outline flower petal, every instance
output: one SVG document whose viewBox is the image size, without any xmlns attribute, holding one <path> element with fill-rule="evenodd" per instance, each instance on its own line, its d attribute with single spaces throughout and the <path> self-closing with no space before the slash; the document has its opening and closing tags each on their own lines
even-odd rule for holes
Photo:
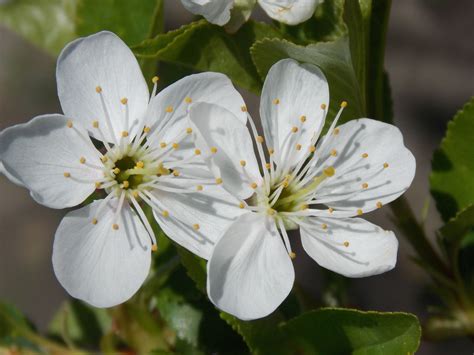
<svg viewBox="0 0 474 355">
<path fill-rule="evenodd" d="M 337 135 L 332 135 L 326 146 L 320 149 L 320 159 L 316 169 L 320 170 L 329 165 L 335 167 L 335 175 L 325 180 L 317 189 L 317 199 L 330 207 L 340 210 L 353 210 L 354 214 L 371 211 L 397 198 L 408 189 L 415 175 L 416 165 L 415 159 L 412 154 L 404 145 L 402 135 L 398 128 L 392 125 L 369 119 L 361 119 L 351 121 L 340 126 Z"/>
<path fill-rule="evenodd" d="M 56 276 L 61 284 L 71 296 L 83 300 L 96 307 L 111 307 L 126 301 L 134 295 L 148 275 L 151 261 L 151 243 L 147 233 L 140 220 L 127 204 L 124 205 L 117 221 L 114 220 L 116 200 L 111 200 L 102 210 L 97 217 L 98 208 L 102 201 L 96 201 L 78 210 L 68 213 L 61 222 L 56 233 L 53 248 L 53 265 Z M 113 223 L 117 223 L 119 227 L 116 231 L 112 227 Z M 94 218 L 98 218 L 98 224 L 90 223 Z"/>
<path fill-rule="evenodd" d="M 342 219 L 309 217 L 302 222 L 300 230 L 303 248 L 320 266 L 347 277 L 362 277 L 380 274 L 393 269 L 396 263 L 398 246 L 398 242 L 393 232 L 383 230 L 378 226 L 359 218 L 346 218 Z"/>
<path fill-rule="evenodd" d="M 0 174 L 3 175 L 13 183 L 18 186 L 23 187 L 25 187 L 21 180 L 10 173 L 6 170 L 2 162 L 0 160 Z"/>
<path fill-rule="evenodd" d="M 322 104 L 329 105 L 329 90 L 327 81 L 324 75 L 317 67 L 307 64 L 300 64 L 290 58 L 280 61 L 272 66 L 264 83 L 261 100 L 260 113 L 268 148 L 274 148 L 278 155 L 276 159 L 286 163 L 290 166 L 294 166 L 305 157 L 314 134 L 319 132 L 324 124 L 324 112 L 321 108 Z M 297 145 L 301 145 L 301 149 L 297 151 Z"/>
<path fill-rule="evenodd" d="M 221 26 L 225 25 L 230 19 L 230 11 L 234 4 L 234 0 L 181 0 L 182 4 L 186 9 L 194 14 L 198 15 L 202 15 L 205 19 L 211 23 Z"/>
<path fill-rule="evenodd" d="M 245 199 L 249 197 L 255 192 L 251 185 L 253 183 L 260 184 L 262 179 L 253 147 L 252 139 L 246 126 L 240 122 L 238 118 L 231 112 L 219 106 L 205 103 L 200 103 L 192 106 L 190 112 L 190 119 L 195 130 L 195 143 L 197 148 L 201 150 L 201 154 L 216 178 L 222 179 L 223 186 L 234 195 L 241 199 Z"/>
<path fill-rule="evenodd" d="M 263 317 L 271 313 L 281 304 L 291 291 L 294 280 L 294 271 L 292 263 L 274 223 L 264 215 L 253 213 L 248 213 L 243 215 L 230 226 L 216 245 L 211 258 L 208 263 L 208 272 L 207 289 L 209 298 L 219 308 L 243 320 L 249 320 Z"/>
<path fill-rule="evenodd" d="M 113 33 L 104 31 L 93 35 L 73 41 L 64 48 L 58 59 L 56 75 L 58 88 L 58 95 L 65 115 L 81 122 L 91 133 L 95 137 L 100 139 L 100 135 L 92 127 L 92 121 L 98 120 L 107 141 L 114 142 L 112 133 L 107 124 L 106 115 L 101 100 L 102 95 L 109 115 L 113 131 L 117 140 L 121 137 L 121 131 L 128 131 L 146 112 L 149 96 L 148 88 L 137 61 L 131 51 L 123 41 Z M 120 102 L 125 97 L 128 101 L 128 121 L 126 117 L 126 106 Z M 99 87 L 103 90 L 100 94 L 95 90 Z"/>
<path fill-rule="evenodd" d="M 31 191 L 34 199 L 39 203 L 52 208 L 63 208 L 75 206 L 84 201 L 95 189 L 95 182 L 103 178 L 102 164 L 99 158 L 99 152 L 93 147 L 92 142 L 87 143 L 85 139 L 89 140 L 86 132 L 77 127 L 69 128 L 67 119 L 61 115 L 46 115 L 37 117 L 25 124 L 21 124 L 5 129 L 0 136 L 0 155 L 6 171 Z M 85 163 L 81 163 L 81 158 L 85 159 Z"/>
<path fill-rule="evenodd" d="M 323 1 L 319 0 L 258 0 L 259 4 L 271 18 L 280 22 L 290 25 L 295 25 L 303 22 L 311 18 L 315 11 L 317 5 Z"/>
<path fill-rule="evenodd" d="M 154 196 L 158 201 L 166 212 L 154 210 L 155 217 L 163 231 L 174 241 L 195 254 L 205 259 L 209 259 L 215 244 L 229 224 L 245 211 L 239 207 L 239 201 L 232 196 L 220 186 L 204 185 L 202 191 L 183 193 L 181 194 L 158 190 L 153 191 Z M 183 191 L 195 190 L 196 186 L 191 187 L 189 186 Z M 177 184 L 174 188 L 180 188 Z"/>
</svg>

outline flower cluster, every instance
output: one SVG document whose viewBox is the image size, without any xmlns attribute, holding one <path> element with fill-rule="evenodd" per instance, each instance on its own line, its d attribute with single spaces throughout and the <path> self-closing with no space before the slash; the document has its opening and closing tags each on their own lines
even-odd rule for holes
<svg viewBox="0 0 474 355">
<path fill-rule="evenodd" d="M 271 68 L 263 88 L 260 111 L 264 134 L 260 136 L 240 95 L 226 76 L 216 73 L 204 73 L 188 76 L 157 93 L 158 78 L 154 77 L 151 95 L 134 56 L 125 44 L 111 32 L 100 33 L 71 42 L 60 55 L 57 66 L 58 94 L 64 114 L 44 115 L 5 130 L 0 135 L 0 154 L 3 173 L 14 182 L 27 188 L 38 203 L 53 208 L 67 208 L 81 205 L 92 195 L 94 201 L 65 215 L 56 232 L 53 250 L 53 267 L 58 280 L 71 295 L 98 307 L 110 307 L 124 302 L 136 292 L 148 275 L 152 252 L 157 249 L 154 231 L 143 206 L 149 206 L 157 223 L 172 240 L 208 261 L 208 296 L 216 306 L 242 319 L 260 318 L 274 311 L 291 290 L 294 278 L 292 247 L 287 230 L 299 229 L 304 250 L 321 266 L 348 277 L 360 277 L 382 273 L 395 267 L 398 243 L 394 234 L 357 217 L 380 207 L 400 196 L 410 185 L 415 173 L 415 159 L 405 147 L 399 130 L 391 125 L 364 118 L 336 126 L 346 104 L 342 101 L 340 110 L 322 138 L 329 101 L 328 82 L 318 67 L 283 59 Z M 292 1 L 292 9 L 312 1 Z M 221 1 L 222 5 L 229 10 L 231 1 Z M 260 5 L 270 7 L 269 2 L 261 0 Z"/>
</svg>

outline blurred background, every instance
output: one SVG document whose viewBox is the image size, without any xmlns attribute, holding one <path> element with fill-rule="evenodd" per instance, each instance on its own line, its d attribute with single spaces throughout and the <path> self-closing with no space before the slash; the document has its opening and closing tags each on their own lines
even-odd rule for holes
<svg viewBox="0 0 474 355">
<path fill-rule="evenodd" d="M 431 202 L 426 224 L 430 236 L 441 224 L 434 205 L 430 199 L 428 179 L 432 154 L 442 139 L 447 123 L 474 93 L 474 47 L 472 37 L 474 30 L 474 1 L 470 0 L 395 0 L 392 6 L 386 54 L 386 69 L 390 75 L 395 111 L 395 121 L 404 134 L 406 144 L 417 158 L 417 176 L 407 195 L 419 217 L 426 200 Z M 55 278 L 51 263 L 52 242 L 55 230 L 65 212 L 48 209 L 35 203 L 27 191 L 12 184 L 0 175 L 0 300 L 15 303 L 41 330 L 45 330 L 49 321 L 61 302 L 68 297 Z M 0 26 L 0 129 L 26 121 L 39 114 L 61 112 L 56 93 L 55 72 L 55 60 L 16 35 Z M 398 266 L 392 271 L 380 276 L 350 281 L 349 290 L 351 305 L 363 310 L 404 311 L 414 313 L 424 320 L 427 315 L 427 305 L 436 302 L 426 288 L 428 278 L 410 259 L 412 251 L 399 234 L 400 246 Z M 321 291 L 321 269 L 295 244 L 298 257 L 296 261 L 297 281 L 304 290 L 316 294 Z M 472 354 L 474 343 L 465 338 L 441 343 L 423 343 L 418 354 Z M 174 29 L 192 20 L 192 16 L 186 12 L 178 0 L 166 0 L 166 30 Z M 368 218 L 386 228 L 394 228 L 389 219 L 389 207 L 371 214 Z M 258 98 L 244 92 L 250 111 L 257 118 Z M 253 15 L 256 19 L 268 21 L 261 10 L 256 10 Z"/>
</svg>

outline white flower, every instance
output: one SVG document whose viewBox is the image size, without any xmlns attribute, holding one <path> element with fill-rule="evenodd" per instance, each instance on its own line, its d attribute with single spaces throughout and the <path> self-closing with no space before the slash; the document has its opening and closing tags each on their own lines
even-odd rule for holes
<svg viewBox="0 0 474 355">
<path fill-rule="evenodd" d="M 258 0 L 259 4 L 269 17 L 280 22 L 290 25 L 295 25 L 303 22 L 307 20 L 314 14 L 316 7 L 323 0 Z M 217 25 L 222 26 L 228 23 L 231 17 L 231 11 L 233 7 L 239 3 L 250 3 L 245 6 L 253 6 L 256 0 L 180 0 L 187 10 L 195 14 L 202 16 L 212 23 Z"/>
<path fill-rule="evenodd" d="M 294 271 L 291 259 L 296 256 L 292 251 L 287 229 L 299 229 L 304 249 L 321 266 L 348 277 L 361 277 L 383 273 L 393 268 L 396 262 L 398 243 L 394 234 L 359 218 L 350 218 L 379 208 L 400 196 L 410 185 L 415 173 L 415 158 L 404 145 L 401 133 L 395 126 L 370 119 L 353 120 L 336 128 L 337 121 L 347 103 L 343 103 L 326 136 L 318 140 L 325 121 L 329 99 L 328 83 L 318 68 L 287 59 L 279 62 L 270 69 L 263 88 L 260 111 L 265 137 L 259 136 L 250 117 L 249 122 L 258 152 L 260 167 L 254 151 L 252 139 L 248 130 L 232 112 L 216 105 L 202 103 L 194 105 L 189 112 L 196 136 L 196 146 L 204 152 L 213 149 L 216 153 L 206 159 L 211 171 L 223 180 L 223 186 L 241 201 L 241 205 L 248 213 L 241 215 L 227 230 L 216 244 L 208 264 L 207 292 L 212 302 L 223 310 L 245 320 L 263 317 L 274 311 L 290 292 L 294 279 Z M 265 158 L 263 145 L 265 139 L 270 161 Z"/>
<path fill-rule="evenodd" d="M 160 226 L 170 238 L 203 258 L 208 258 L 216 240 L 230 220 L 242 213 L 238 201 L 216 183 L 193 144 L 187 114 L 191 102 L 213 103 L 227 107 L 245 123 L 246 117 L 241 108 L 243 101 L 234 99 L 238 95 L 227 76 L 215 73 L 206 73 L 189 76 L 175 83 L 156 95 L 156 79 L 151 97 L 137 61 L 127 46 L 114 33 L 103 32 L 74 41 L 65 48 L 58 59 L 57 72 L 58 93 L 64 115 L 53 114 L 36 117 L 29 122 L 6 129 L 0 134 L 0 154 L 6 176 L 29 189 L 34 199 L 41 204 L 53 208 L 76 207 L 95 191 L 106 197 L 67 214 L 56 232 L 53 250 L 53 267 L 58 280 L 71 295 L 99 307 L 108 307 L 124 302 L 134 294 L 148 275 L 152 251 L 156 249 L 155 237 L 141 205 L 150 205 Z M 95 148 L 101 142 L 102 149 Z"/>
</svg>

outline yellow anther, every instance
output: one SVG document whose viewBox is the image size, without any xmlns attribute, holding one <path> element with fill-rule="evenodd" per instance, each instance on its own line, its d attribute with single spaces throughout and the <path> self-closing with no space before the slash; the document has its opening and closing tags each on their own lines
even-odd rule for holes
<svg viewBox="0 0 474 355">
<path fill-rule="evenodd" d="M 121 136 L 125 138 L 126 136 L 127 138 L 129 134 L 128 131 L 122 131 L 121 134 Z"/>
<path fill-rule="evenodd" d="M 167 106 L 165 110 L 165 111 L 169 113 L 173 112 L 173 110 L 174 110 L 172 106 Z"/>
<path fill-rule="evenodd" d="M 258 136 L 257 135 L 256 140 L 258 143 L 263 143 L 264 142 L 264 138 L 262 136 Z"/>
<path fill-rule="evenodd" d="M 165 148 L 167 145 L 165 142 L 161 142 L 160 145 L 161 148 Z"/>
<path fill-rule="evenodd" d="M 277 98 L 273 100 L 273 104 L 278 105 L 280 102 L 281 101 Z"/>
<path fill-rule="evenodd" d="M 106 163 L 108 160 L 109 159 L 105 156 L 103 156 L 99 159 L 104 163 Z"/>
<path fill-rule="evenodd" d="M 362 158 L 368 158 L 368 154 L 367 153 L 363 153 L 362 156 Z"/>
<path fill-rule="evenodd" d="M 113 169 L 112 172 L 116 175 L 120 173 L 120 169 L 117 167 Z"/>
<path fill-rule="evenodd" d="M 149 133 L 151 129 L 150 127 L 146 126 L 143 128 L 144 133 Z"/>
<path fill-rule="evenodd" d="M 130 184 L 129 185 L 129 181 L 123 181 L 123 182 L 122 184 L 123 188 L 128 188 Z"/>
<path fill-rule="evenodd" d="M 181 174 L 180 173 L 178 170 L 174 170 L 173 173 L 174 176 L 177 177 Z"/>
<path fill-rule="evenodd" d="M 302 115 L 300 118 L 300 120 L 302 123 L 306 122 L 307 119 L 305 115 Z"/>
<path fill-rule="evenodd" d="M 342 101 L 340 105 L 341 108 L 343 108 L 347 107 L 348 104 L 347 101 Z"/>
<path fill-rule="evenodd" d="M 301 210 L 305 210 L 309 208 L 309 205 L 308 204 L 304 204 L 301 206 Z"/>
<path fill-rule="evenodd" d="M 296 144 L 296 150 L 299 150 L 297 151 L 301 150 L 302 146 L 301 144 Z"/>
<path fill-rule="evenodd" d="M 134 198 L 138 198 L 139 196 L 139 191 L 138 190 L 134 190 L 132 193 L 132 195 Z"/>
<path fill-rule="evenodd" d="M 335 172 L 336 172 L 334 168 L 335 167 L 330 166 L 326 168 L 323 171 L 323 172 L 326 177 L 330 177 L 334 176 Z"/>
<path fill-rule="evenodd" d="M 191 134 L 193 131 L 191 127 L 187 127 L 189 128 L 186 128 L 186 132 L 187 134 Z"/>
<path fill-rule="evenodd" d="M 293 133 L 299 132 L 298 131 L 298 127 L 294 126 L 293 126 L 291 130 Z"/>
<path fill-rule="evenodd" d="M 211 153 L 215 154 L 216 152 L 217 154 L 217 148 L 215 147 L 211 147 L 210 149 Z"/>
<path fill-rule="evenodd" d="M 285 188 L 287 188 L 289 186 L 289 182 L 288 179 L 286 179 L 282 182 L 282 186 Z"/>
<path fill-rule="evenodd" d="M 328 211 L 329 213 L 333 213 L 334 211 L 334 209 L 333 208 L 329 208 Z"/>
<path fill-rule="evenodd" d="M 198 224 L 193 224 L 193 229 L 198 230 L 200 229 L 200 225 Z"/>
<path fill-rule="evenodd" d="M 138 161 L 135 166 L 137 167 L 135 168 L 143 168 L 145 164 L 144 163 L 143 161 Z"/>
<path fill-rule="evenodd" d="M 240 165 L 243 167 L 247 166 L 246 165 L 246 161 L 244 160 L 240 160 Z"/>
<path fill-rule="evenodd" d="M 65 178 L 68 178 L 72 175 L 68 172 L 64 172 L 64 174 L 63 174 Z"/>
<path fill-rule="evenodd" d="M 363 183 L 362 186 L 363 189 L 367 189 L 368 188 L 368 184 L 367 183 Z"/>
<path fill-rule="evenodd" d="M 321 226 L 322 229 L 325 230 L 328 228 L 327 224 L 324 224 L 324 222 Z"/>
<path fill-rule="evenodd" d="M 102 183 L 100 182 L 95 182 L 95 185 L 96 189 L 100 189 L 102 185 Z"/>
<path fill-rule="evenodd" d="M 314 146 L 310 146 L 309 149 L 310 152 L 313 153 L 316 151 L 316 147 Z"/>
<path fill-rule="evenodd" d="M 339 128 L 335 128 L 333 133 L 334 135 L 338 135 L 340 133 L 340 129 Z"/>
<path fill-rule="evenodd" d="M 244 104 L 242 107 L 241 105 L 241 111 L 243 112 L 247 112 L 247 108 Z"/>
<path fill-rule="evenodd" d="M 72 128 L 73 127 L 73 123 L 72 120 L 68 120 L 66 124 L 68 128 Z"/>
<path fill-rule="evenodd" d="M 346 241 L 342 244 L 346 247 L 349 247 L 349 242 Z"/>
<path fill-rule="evenodd" d="M 197 191 L 202 191 L 203 190 L 203 186 L 201 185 L 197 185 L 196 187 Z"/>
<path fill-rule="evenodd" d="M 185 100 L 186 103 L 188 104 L 192 103 L 192 99 L 190 97 L 186 97 Z"/>
<path fill-rule="evenodd" d="M 333 151 L 332 149 L 330 153 L 332 157 L 333 155 L 334 157 L 337 156 L 337 152 L 334 148 Z"/>
<path fill-rule="evenodd" d="M 384 163 L 383 166 L 384 168 L 388 168 L 389 166 L 389 164 L 388 163 Z"/>
<path fill-rule="evenodd" d="M 156 244 L 153 244 L 151 248 L 152 253 L 153 252 L 155 252 L 159 249 L 158 248 Z"/>
<path fill-rule="evenodd" d="M 376 204 L 377 208 L 382 208 L 383 205 L 379 200 Z"/>
<path fill-rule="evenodd" d="M 289 255 L 289 256 L 293 261 L 296 257 L 296 254 L 294 252 L 290 252 Z"/>
<path fill-rule="evenodd" d="M 362 209 L 358 209 L 357 211 L 357 215 L 362 215 L 363 213 Z"/>
<path fill-rule="evenodd" d="M 98 222 L 97 218 L 93 218 L 91 222 L 93 225 L 96 225 Z"/>
<path fill-rule="evenodd" d="M 86 158 L 85 157 L 81 157 L 79 160 L 80 163 L 83 164 L 86 162 Z"/>
<path fill-rule="evenodd" d="M 250 186 L 252 189 L 256 189 L 258 187 L 257 183 L 254 182 L 250 184 Z"/>
<path fill-rule="evenodd" d="M 123 98 L 119 101 L 124 105 L 126 105 L 128 103 L 128 99 L 127 98 Z"/>
<path fill-rule="evenodd" d="M 327 106 L 327 105 L 323 103 L 324 104 L 320 104 L 322 105 L 320 106 L 322 110 L 325 110 Z"/>
<path fill-rule="evenodd" d="M 270 148 L 268 149 L 269 155 L 273 155 L 274 153 L 274 149 L 272 148 Z"/>
<path fill-rule="evenodd" d="M 169 216 L 169 212 L 167 210 L 163 210 L 162 212 L 162 216 L 164 217 L 168 217 Z"/>
<path fill-rule="evenodd" d="M 101 93 L 102 91 L 102 90 L 101 86 L 96 86 L 95 90 L 97 93 Z"/>
<path fill-rule="evenodd" d="M 269 214 L 267 215 L 273 216 L 277 213 L 276 210 L 272 209 L 273 208 L 268 208 L 267 213 Z"/>
<path fill-rule="evenodd" d="M 114 230 L 118 230 L 119 229 L 119 225 L 117 224 L 113 224 L 112 227 Z"/>
<path fill-rule="evenodd" d="M 201 150 L 199 149 L 195 149 L 194 152 L 195 155 L 200 155 L 201 154 Z"/>
<path fill-rule="evenodd" d="M 178 149 L 179 148 L 179 144 L 177 143 L 173 143 L 172 146 L 173 149 Z"/>
<path fill-rule="evenodd" d="M 242 202 L 240 202 L 239 206 L 241 209 L 245 208 L 245 204 Z"/>
<path fill-rule="evenodd" d="M 269 163 L 265 163 L 265 168 L 268 170 L 272 169 L 271 168 L 271 164 Z"/>
<path fill-rule="evenodd" d="M 216 178 L 215 181 L 216 184 L 222 184 L 223 181 L 222 178 Z"/>
<path fill-rule="evenodd" d="M 159 81 L 159 77 L 158 76 L 154 76 L 152 79 L 153 84 L 155 84 Z"/>
<path fill-rule="evenodd" d="M 92 121 L 92 124 L 93 128 L 98 128 L 99 126 L 99 122 L 97 120 L 93 120 L 95 121 Z"/>
</svg>

